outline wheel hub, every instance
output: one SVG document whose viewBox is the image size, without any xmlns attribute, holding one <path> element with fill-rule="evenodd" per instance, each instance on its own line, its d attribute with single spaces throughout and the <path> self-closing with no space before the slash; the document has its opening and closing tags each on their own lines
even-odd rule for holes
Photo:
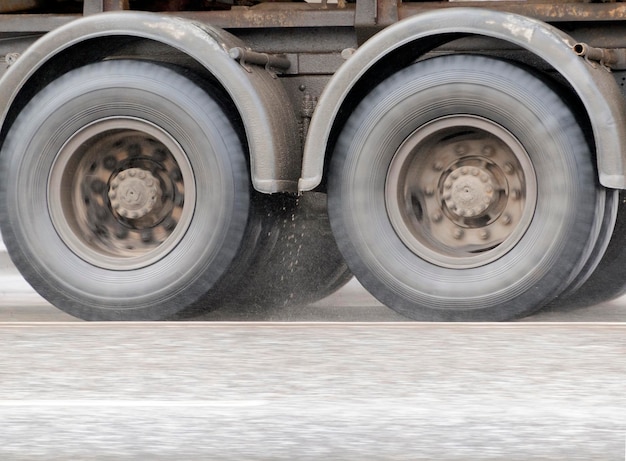
<svg viewBox="0 0 626 461">
<path fill-rule="evenodd" d="M 452 170 L 445 180 L 443 187 L 444 191 L 443 198 L 448 209 L 452 213 L 460 217 L 478 217 L 494 203 L 494 187 L 490 176 L 487 172 L 476 167 L 460 167 Z"/>
<path fill-rule="evenodd" d="M 468 115 L 453 115 L 435 120 L 416 129 L 397 150 L 388 170 L 385 191 L 386 206 L 390 221 L 399 238 L 416 255 L 442 267 L 466 268 L 480 266 L 496 259 L 507 253 L 523 235 L 532 218 L 536 200 L 536 184 L 534 171 L 527 153 L 514 136 L 501 126 L 484 118 Z"/>
<path fill-rule="evenodd" d="M 76 133 L 61 150 L 52 169 L 49 182 L 50 208 L 55 228 L 66 244 L 84 260 L 98 266 L 117 270 L 143 267 L 160 259 L 169 253 L 179 242 L 191 220 L 195 198 L 195 185 L 192 171 L 185 153 L 177 142 L 161 129 L 145 121 L 126 117 L 115 117 L 94 122 Z"/>
<path fill-rule="evenodd" d="M 121 216 L 130 219 L 139 219 L 145 216 L 154 210 L 162 194 L 159 182 L 150 172 L 141 168 L 129 168 L 120 172 L 111 180 L 108 193 L 112 208 Z"/>
</svg>

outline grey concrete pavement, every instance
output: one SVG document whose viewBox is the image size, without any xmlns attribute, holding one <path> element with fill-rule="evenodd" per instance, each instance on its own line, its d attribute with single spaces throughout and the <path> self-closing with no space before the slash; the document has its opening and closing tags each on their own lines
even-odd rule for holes
<svg viewBox="0 0 626 461">
<path fill-rule="evenodd" d="M 584 460 L 621 461 L 625 459 L 626 427 L 626 325 L 533 323 L 466 325 L 402 323 L 389 324 L 303 323 L 202 323 L 105 324 L 97 323 L 0 324 L 0 457 L 3 461 L 100 460 L 488 460 Z"/>
</svg>

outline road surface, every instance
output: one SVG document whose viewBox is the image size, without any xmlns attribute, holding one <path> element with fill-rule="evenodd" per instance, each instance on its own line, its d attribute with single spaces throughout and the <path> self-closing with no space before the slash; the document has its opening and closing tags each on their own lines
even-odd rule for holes
<svg viewBox="0 0 626 461">
<path fill-rule="evenodd" d="M 0 325 L 0 459 L 5 460 L 330 460 L 624 460 L 626 439 L 626 325 L 577 323 L 445 324 L 395 323 L 142 323 L 110 324 L 77 322 L 73 323 L 7 323 Z"/>
</svg>

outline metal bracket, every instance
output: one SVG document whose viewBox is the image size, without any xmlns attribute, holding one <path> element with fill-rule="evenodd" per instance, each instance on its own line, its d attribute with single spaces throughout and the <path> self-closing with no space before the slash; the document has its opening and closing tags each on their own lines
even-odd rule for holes
<svg viewBox="0 0 626 461">
<path fill-rule="evenodd" d="M 87 16 L 107 11 L 114 11 L 129 10 L 129 0 L 84 0 L 83 9 L 83 15 Z"/>
<path fill-rule="evenodd" d="M 251 73 L 252 69 L 247 65 L 248 63 L 253 65 L 264 66 L 266 70 L 273 78 L 277 78 L 276 73 L 272 70 L 286 71 L 291 65 L 289 59 L 282 55 L 268 55 L 270 54 L 256 52 L 242 47 L 234 47 L 229 50 L 230 57 L 239 62 L 239 63 L 247 72 Z"/>
<path fill-rule="evenodd" d="M 608 71 L 615 70 L 626 70 L 626 49 L 622 48 L 616 48 L 612 49 L 591 47 L 585 43 L 578 43 L 573 46 L 573 51 L 579 56 L 583 57 L 588 63 L 596 68 L 598 64 Z"/>
</svg>

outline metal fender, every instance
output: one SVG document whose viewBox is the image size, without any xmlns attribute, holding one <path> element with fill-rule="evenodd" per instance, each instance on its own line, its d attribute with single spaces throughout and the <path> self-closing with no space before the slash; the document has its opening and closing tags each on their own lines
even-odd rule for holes
<svg viewBox="0 0 626 461">
<path fill-rule="evenodd" d="M 277 79 L 264 68 L 256 66 L 242 66 L 229 55 L 229 50 L 235 47 L 245 48 L 243 42 L 224 30 L 184 19 L 143 12 L 110 12 L 78 19 L 47 34 L 35 42 L 7 71 L 0 82 L 0 122 L 4 125 L 14 103 L 29 97 L 33 90 L 28 88 L 34 82 L 49 79 L 49 70 L 61 66 L 66 72 L 74 66 L 98 60 L 106 57 L 105 51 L 99 52 L 98 46 L 105 47 L 114 38 L 144 39 L 162 43 L 193 59 L 202 66 L 217 80 L 230 96 L 244 123 L 250 155 L 252 180 L 255 189 L 263 192 L 296 191 L 301 168 L 298 144 L 296 118 L 285 91 Z M 93 53 L 96 57 L 84 57 Z"/>
<path fill-rule="evenodd" d="M 519 15 L 474 8 L 455 8 L 426 13 L 405 19 L 385 29 L 366 42 L 341 66 L 323 92 L 311 121 L 304 152 L 302 175 L 298 185 L 301 191 L 315 189 L 322 180 L 327 149 L 340 128 L 341 123 L 337 123 L 346 112 L 352 109 L 355 88 L 374 72 L 398 70 L 434 48 L 457 38 L 470 35 L 485 36 L 506 41 L 525 49 L 546 61 L 569 82 L 578 95 L 585 107 L 592 125 L 601 185 L 612 188 L 626 188 L 626 158 L 624 158 L 626 142 L 626 106 L 615 79 L 606 68 L 577 56 L 573 49 L 577 42 L 560 30 L 543 22 Z"/>
</svg>

